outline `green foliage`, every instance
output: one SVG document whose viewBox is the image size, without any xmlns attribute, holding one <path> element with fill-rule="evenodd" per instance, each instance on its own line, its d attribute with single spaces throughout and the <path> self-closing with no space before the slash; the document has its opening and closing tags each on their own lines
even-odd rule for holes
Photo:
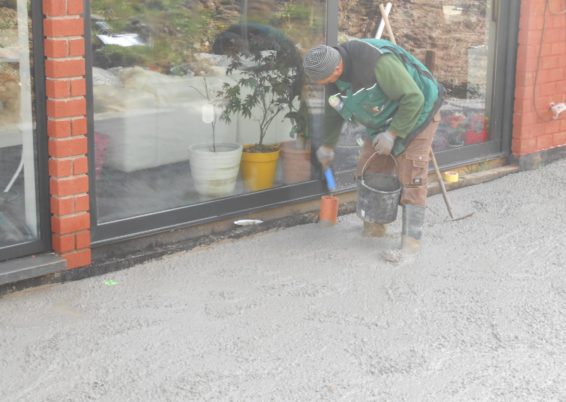
<svg viewBox="0 0 566 402">
<path fill-rule="evenodd" d="M 202 51 L 201 47 L 212 38 L 217 30 L 214 21 L 214 15 L 212 11 L 190 1 L 176 0 L 142 0 L 136 1 L 95 0 L 91 2 L 92 14 L 97 18 L 101 18 L 110 25 L 113 33 L 136 32 L 146 41 L 147 46 L 134 46 L 127 54 L 130 61 L 136 53 L 140 56 L 137 60 L 167 73 L 170 68 L 187 62 L 195 52 Z"/>
<path fill-rule="evenodd" d="M 278 24 L 292 40 L 303 48 L 310 48 L 313 44 L 313 39 L 317 38 L 325 29 L 325 22 L 326 18 L 325 9 L 317 6 L 314 1 L 291 1 L 282 3 L 282 8 L 278 15 Z"/>
<path fill-rule="evenodd" d="M 233 55 L 227 71 L 229 75 L 238 70 L 240 76 L 235 84 L 225 83 L 218 95 L 224 99 L 224 110 L 220 118 L 230 124 L 232 114 L 240 114 L 244 117 L 258 121 L 259 135 L 257 144 L 261 147 L 270 125 L 277 116 L 284 111 L 294 112 L 293 102 L 299 95 L 295 89 L 299 72 L 288 60 L 289 54 L 284 51 L 261 51 L 257 50 L 244 54 Z"/>
<path fill-rule="evenodd" d="M 284 116 L 292 121 L 292 129 L 290 134 L 292 138 L 299 137 L 305 139 L 309 138 L 308 117 L 308 109 L 307 105 L 305 101 L 300 101 L 300 105 L 298 110 L 292 110 Z"/>
<path fill-rule="evenodd" d="M 150 52 L 145 48 L 125 47 L 110 45 L 108 45 L 96 50 L 94 54 L 95 61 L 95 65 L 104 68 L 115 66 L 121 66 L 126 67 L 146 64 L 147 60 L 150 59 Z"/>
</svg>

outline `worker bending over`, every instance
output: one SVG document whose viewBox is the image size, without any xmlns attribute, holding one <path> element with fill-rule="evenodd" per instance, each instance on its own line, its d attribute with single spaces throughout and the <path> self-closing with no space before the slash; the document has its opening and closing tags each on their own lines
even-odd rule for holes
<svg viewBox="0 0 566 402">
<path fill-rule="evenodd" d="M 386 40 L 370 39 L 354 39 L 335 47 L 320 45 L 309 50 L 304 57 L 303 66 L 306 76 L 315 83 L 327 86 L 326 90 L 331 106 L 326 102 L 324 141 L 315 154 L 324 168 L 331 164 L 335 155 L 334 148 L 340 135 L 343 119 L 361 124 L 366 128 L 357 168 L 358 180 L 365 162 L 375 153 L 379 154 L 368 164 L 368 172 L 393 172 L 396 166 L 390 155 L 397 161 L 399 179 L 402 185 L 400 203 L 402 207 L 402 239 L 400 251 L 383 255 L 388 260 L 397 261 L 407 255 L 413 255 L 420 250 L 427 194 L 428 167 L 432 141 L 440 121 L 439 109 L 442 102 L 443 89 L 427 68 L 406 50 Z M 365 235 L 380 237 L 385 234 L 386 225 L 364 222 L 363 231 Z"/>
</svg>

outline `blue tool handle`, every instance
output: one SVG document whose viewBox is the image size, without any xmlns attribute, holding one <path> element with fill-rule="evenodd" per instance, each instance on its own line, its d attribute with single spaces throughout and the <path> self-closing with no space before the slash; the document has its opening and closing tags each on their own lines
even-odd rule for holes
<svg viewBox="0 0 566 402">
<path fill-rule="evenodd" d="M 326 181 L 327 189 L 330 191 L 335 191 L 336 189 L 336 183 L 332 169 L 329 167 L 324 170 L 324 174 Z"/>
</svg>

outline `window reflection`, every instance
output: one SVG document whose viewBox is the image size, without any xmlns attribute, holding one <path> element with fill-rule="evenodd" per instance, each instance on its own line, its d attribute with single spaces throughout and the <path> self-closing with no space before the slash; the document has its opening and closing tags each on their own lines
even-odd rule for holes
<svg viewBox="0 0 566 402">
<path fill-rule="evenodd" d="M 438 151 L 457 149 L 485 142 L 490 139 L 489 130 L 493 73 L 495 23 L 492 19 L 491 0 L 464 0 L 436 1 L 430 0 L 416 1 L 392 0 L 392 10 L 389 18 L 398 44 L 408 50 L 428 66 L 446 89 L 445 101 L 441 111 L 442 120 L 433 143 L 433 150 Z M 339 41 L 344 41 L 351 37 L 375 37 L 381 19 L 378 1 L 363 2 L 340 2 L 339 26 L 340 30 Z M 355 169 L 355 137 L 358 127 L 346 125 L 337 154 L 341 170 Z M 382 38 L 389 39 L 385 29 Z"/>
<path fill-rule="evenodd" d="M 311 176 L 310 121 L 305 105 L 321 96 L 305 90 L 301 74 L 302 52 L 325 38 L 325 2 L 312 0 L 283 2 L 259 0 L 220 2 L 152 1 L 150 7 L 140 7 L 138 1 L 119 1 L 92 0 L 91 5 L 93 48 L 93 89 L 98 218 L 102 222 L 198 203 L 209 200 L 309 180 Z M 260 159 L 260 167 L 274 162 L 265 177 L 256 165 L 248 166 L 248 160 Z M 257 151 L 261 148 L 271 148 L 275 155 L 266 156 Z M 298 170 L 298 178 L 289 176 L 291 170 Z"/>
<path fill-rule="evenodd" d="M 36 190 L 34 137 L 33 128 L 32 89 L 30 48 L 31 38 L 31 18 L 29 14 L 30 2 L 22 1 L 0 1 L 0 248 L 38 239 L 38 224 Z"/>
<path fill-rule="evenodd" d="M 434 150 L 438 151 L 458 148 L 487 141 L 490 105 L 493 55 L 493 44 L 495 29 L 494 23 L 491 19 L 491 0 L 455 0 L 439 2 L 428 1 L 418 2 L 397 1 L 393 1 L 393 10 L 390 18 L 399 44 L 411 52 L 431 68 L 434 74 L 446 89 L 445 103 L 441 110 L 442 121 L 433 144 Z"/>
</svg>

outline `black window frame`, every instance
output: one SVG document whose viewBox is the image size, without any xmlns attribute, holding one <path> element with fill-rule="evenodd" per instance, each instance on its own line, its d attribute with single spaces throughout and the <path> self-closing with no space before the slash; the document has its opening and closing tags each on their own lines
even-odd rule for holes
<svg viewBox="0 0 566 402">
<path fill-rule="evenodd" d="M 32 57 L 32 70 L 33 82 L 32 86 L 34 102 L 35 118 L 34 141 L 37 198 L 36 203 L 38 218 L 38 237 L 31 241 L 0 247 L 0 261 L 4 261 L 30 255 L 51 251 L 50 197 L 49 190 L 48 159 L 48 138 L 46 130 L 46 105 L 44 55 L 43 9 L 41 1 L 30 1 L 32 24 L 32 44 L 33 48 L 30 57 Z"/>
<path fill-rule="evenodd" d="M 471 145 L 467 145 L 461 148 L 434 152 L 440 166 L 450 167 L 487 159 L 499 157 L 509 157 L 511 151 L 512 131 L 512 123 L 514 106 L 515 74 L 518 42 L 517 44 L 520 9 L 520 1 L 509 1 L 491 0 L 492 13 L 491 18 L 496 24 L 496 31 L 495 48 L 493 52 L 495 58 L 491 94 L 492 100 L 491 104 L 489 128 L 490 137 L 487 142 Z"/>
<path fill-rule="evenodd" d="M 291 203 L 316 199 L 327 192 L 321 180 L 315 179 L 298 184 L 276 187 L 271 189 L 238 195 L 205 202 L 108 222 L 98 222 L 96 203 L 96 178 L 91 174 L 89 179 L 92 240 L 92 246 L 106 245 L 121 239 L 127 239 L 172 229 L 178 227 L 188 227 L 266 209 Z M 87 99 L 87 105 L 89 157 L 89 171 L 95 172 L 94 157 L 94 134 L 92 68 L 93 64 L 92 55 L 91 19 L 90 1 L 85 1 L 85 32 Z M 326 32 L 327 38 L 336 38 L 338 34 L 337 14 L 338 6 L 338 0 L 328 0 L 327 5 L 327 17 Z"/>
</svg>

